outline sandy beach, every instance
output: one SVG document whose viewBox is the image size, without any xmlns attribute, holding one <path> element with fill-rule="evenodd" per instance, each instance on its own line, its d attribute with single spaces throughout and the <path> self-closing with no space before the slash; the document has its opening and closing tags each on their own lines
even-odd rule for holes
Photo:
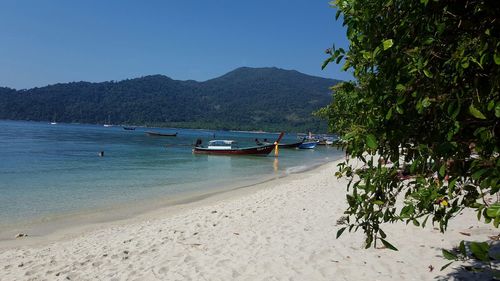
<svg viewBox="0 0 500 281">
<path fill-rule="evenodd" d="M 46 237 L 26 237 L 0 244 L 0 280 L 219 280 L 420 280 L 453 279 L 458 263 L 442 271 L 438 271 L 446 262 L 441 256 L 441 248 L 450 249 L 462 240 L 487 240 L 488 236 L 497 235 L 499 231 L 476 220 L 475 214 L 468 212 L 460 215 L 451 222 L 447 232 L 443 234 L 431 226 L 424 229 L 409 225 L 389 225 L 385 228 L 391 242 L 400 250 L 396 252 L 386 249 L 363 249 L 363 233 L 345 234 L 339 239 L 334 239 L 338 228 L 336 223 L 345 208 L 346 181 L 335 179 L 336 161 L 306 172 L 292 175 L 247 188 L 216 195 L 196 202 L 161 209 L 126 220 L 89 226 L 61 233 L 54 233 Z M 472 274 L 464 278 L 475 278 Z"/>
</svg>

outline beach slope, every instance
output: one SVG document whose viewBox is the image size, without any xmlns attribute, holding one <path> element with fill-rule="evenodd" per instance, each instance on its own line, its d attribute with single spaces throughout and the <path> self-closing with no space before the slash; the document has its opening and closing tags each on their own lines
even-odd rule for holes
<svg viewBox="0 0 500 281">
<path fill-rule="evenodd" d="M 473 214 L 463 214 L 452 222 L 447 233 L 443 234 L 431 227 L 423 229 L 408 225 L 391 225 L 386 228 L 389 239 L 399 248 L 398 252 L 385 249 L 363 249 L 363 237 L 361 233 L 351 234 L 346 233 L 339 239 L 334 239 L 338 228 L 336 223 L 345 208 L 346 181 L 335 179 L 336 163 L 332 162 L 310 171 L 267 182 L 243 191 L 183 207 L 181 211 L 172 213 L 167 210 L 124 223 L 106 224 L 96 229 L 60 239 L 55 242 L 1 248 L 0 253 L 0 280 L 352 280 L 434 280 L 439 277 L 450 278 L 454 268 L 438 271 L 445 261 L 441 256 L 441 248 L 450 248 L 457 245 L 460 240 L 486 240 L 488 235 L 499 234 L 477 222 Z M 21 239 L 29 242 L 30 236 Z"/>
</svg>

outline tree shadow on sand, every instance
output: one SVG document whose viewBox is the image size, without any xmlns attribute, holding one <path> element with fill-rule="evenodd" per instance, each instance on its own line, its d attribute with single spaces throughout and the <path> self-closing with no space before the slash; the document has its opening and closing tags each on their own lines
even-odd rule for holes
<svg viewBox="0 0 500 281">
<path fill-rule="evenodd" d="M 448 274 L 436 277 L 435 279 L 440 281 L 449 280 L 472 280 L 476 281 L 483 280 L 500 280 L 500 241 L 487 241 L 489 247 L 484 256 L 479 256 L 475 249 L 474 253 L 471 249 L 471 244 L 475 242 L 464 242 L 466 256 L 461 255 L 462 250 L 458 247 L 450 251 L 451 254 L 456 254 L 457 258 L 454 262 L 452 271 Z M 447 260 L 443 259 L 443 264 L 445 264 Z"/>
</svg>

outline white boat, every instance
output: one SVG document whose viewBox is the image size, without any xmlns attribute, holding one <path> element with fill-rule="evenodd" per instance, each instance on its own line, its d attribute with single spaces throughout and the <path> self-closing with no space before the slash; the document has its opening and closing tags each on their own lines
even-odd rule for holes
<svg viewBox="0 0 500 281">
<path fill-rule="evenodd" d="M 102 126 L 107 127 L 112 127 L 113 126 L 110 121 L 110 115 L 108 115 L 108 119 L 107 119 L 105 124 Z"/>
</svg>

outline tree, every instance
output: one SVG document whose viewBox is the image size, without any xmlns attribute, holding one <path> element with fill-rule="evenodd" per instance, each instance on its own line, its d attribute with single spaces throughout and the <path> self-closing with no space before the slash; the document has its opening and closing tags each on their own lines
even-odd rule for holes
<svg viewBox="0 0 500 281">
<path fill-rule="evenodd" d="M 342 63 L 344 69 L 353 71 L 356 82 L 348 82 L 335 86 L 332 104 L 316 113 L 328 119 L 330 130 L 339 134 L 346 142 L 344 148 L 351 157 L 340 164 L 337 175 L 349 177 L 345 226 L 338 231 L 337 237 L 346 230 L 353 231 L 362 229 L 366 235 L 366 248 L 379 240 L 389 248 L 395 249 L 386 239 L 381 224 L 402 221 L 424 227 L 428 221 L 439 225 L 441 231 L 445 231 L 449 220 L 464 208 L 476 209 L 479 218 L 497 227 L 500 223 L 500 204 L 497 198 L 500 176 L 499 142 L 500 94 L 500 7 L 495 0 L 456 1 L 452 0 L 376 0 L 372 1 L 350 0 L 337 0 L 331 3 L 337 8 L 337 18 L 342 15 L 350 45 L 348 50 L 332 47 L 325 52 L 329 55 L 323 67 L 333 62 Z M 354 170 L 352 158 L 362 161 L 365 168 Z"/>
</svg>

